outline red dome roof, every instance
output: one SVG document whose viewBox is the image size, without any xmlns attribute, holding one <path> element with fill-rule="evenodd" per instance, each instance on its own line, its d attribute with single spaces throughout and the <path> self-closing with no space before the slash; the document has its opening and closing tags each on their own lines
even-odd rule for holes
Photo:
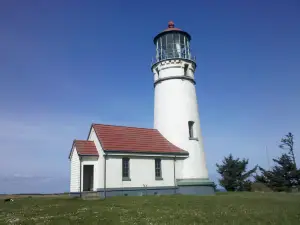
<svg viewBox="0 0 300 225">
<path fill-rule="evenodd" d="M 154 39 L 154 43 L 156 43 L 157 38 L 158 38 L 166 33 L 171 32 L 176 32 L 176 31 L 181 33 L 187 36 L 188 39 L 191 40 L 191 36 L 186 32 L 178 28 L 175 28 L 174 22 L 173 21 L 169 21 L 168 24 L 168 28 L 164 30 L 157 35 L 156 35 Z"/>
<path fill-rule="evenodd" d="M 181 29 L 177 28 L 176 29 L 173 21 L 169 21 L 168 24 L 168 28 L 163 31 L 173 31 L 171 30 L 178 31 L 183 31 Z"/>
</svg>

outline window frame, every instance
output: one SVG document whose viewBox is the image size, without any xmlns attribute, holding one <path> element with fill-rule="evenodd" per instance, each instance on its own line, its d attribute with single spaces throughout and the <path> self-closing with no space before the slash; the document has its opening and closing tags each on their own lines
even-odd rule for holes
<svg viewBox="0 0 300 225">
<path fill-rule="evenodd" d="M 132 180 L 130 178 L 130 158 L 126 157 L 123 157 L 122 160 L 122 180 L 124 181 L 128 181 Z M 127 171 L 125 171 L 126 168 L 125 163 L 126 161 L 127 163 Z M 124 176 L 124 174 L 126 174 L 127 172 L 127 176 Z"/>
<path fill-rule="evenodd" d="M 188 128 L 189 140 L 198 140 L 198 138 L 196 136 L 195 126 L 195 122 L 193 121 L 188 121 Z"/>
<path fill-rule="evenodd" d="M 155 180 L 163 180 L 162 175 L 162 160 L 159 158 L 155 158 L 154 163 Z M 159 170 L 159 176 L 156 175 L 158 175 L 157 170 Z M 157 163 L 158 161 L 158 165 Z"/>
<path fill-rule="evenodd" d="M 184 76 L 188 76 L 189 64 L 184 64 Z M 193 121 L 188 121 L 191 122 Z"/>
</svg>

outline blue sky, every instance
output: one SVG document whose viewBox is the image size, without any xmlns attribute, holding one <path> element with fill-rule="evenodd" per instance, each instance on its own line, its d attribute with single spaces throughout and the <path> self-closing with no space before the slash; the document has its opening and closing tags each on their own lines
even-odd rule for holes
<svg viewBox="0 0 300 225">
<path fill-rule="evenodd" d="M 296 0 L 282 1 L 240 1 L 236 0 L 194 1 L 183 2 L 179 1 L 81 1 L 77 0 L 69 1 L 19 1 L 13 0 L 0 2 L 0 149 L 0 193 L 19 192 L 55 192 L 68 191 L 69 173 L 68 153 L 74 138 L 85 139 L 92 122 L 153 128 L 153 82 L 150 64 L 155 51 L 152 39 L 157 33 L 166 28 L 168 20 L 173 20 L 176 26 L 192 34 L 192 49 L 197 58 L 198 67 L 196 72 L 197 90 L 207 163 L 212 179 L 216 180 L 215 163 L 221 161 L 223 157 L 231 153 L 235 156 L 249 158 L 251 165 L 259 164 L 267 167 L 267 158 L 265 149 L 267 145 L 270 158 L 278 156 L 281 151 L 277 146 L 282 136 L 290 132 L 294 132 L 296 144 L 296 156 L 300 162 L 300 102 L 300 25 L 300 2 Z"/>
</svg>

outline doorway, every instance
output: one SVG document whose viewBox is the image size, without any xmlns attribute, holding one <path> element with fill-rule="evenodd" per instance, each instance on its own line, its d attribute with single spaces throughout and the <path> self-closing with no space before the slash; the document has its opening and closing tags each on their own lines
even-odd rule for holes
<svg viewBox="0 0 300 225">
<path fill-rule="evenodd" d="M 83 191 L 93 191 L 94 175 L 94 165 L 84 165 L 83 168 Z"/>
</svg>

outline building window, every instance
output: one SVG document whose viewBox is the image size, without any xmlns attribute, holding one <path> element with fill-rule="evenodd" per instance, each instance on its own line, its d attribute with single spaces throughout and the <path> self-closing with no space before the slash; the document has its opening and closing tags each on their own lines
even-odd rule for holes
<svg viewBox="0 0 300 225">
<path fill-rule="evenodd" d="M 159 80 L 159 70 L 160 69 L 156 68 L 157 77 Z"/>
<path fill-rule="evenodd" d="M 122 158 L 122 179 L 125 180 L 130 180 L 129 167 L 129 158 Z"/>
<path fill-rule="evenodd" d="M 194 121 L 189 121 L 188 124 L 189 134 L 189 138 L 194 138 Z"/>
<path fill-rule="evenodd" d="M 196 136 L 195 128 L 195 124 L 194 121 L 188 121 L 189 138 L 191 140 L 196 140 L 197 142 L 198 138 Z"/>
<path fill-rule="evenodd" d="M 155 159 L 155 176 L 156 180 L 161 180 L 162 178 L 161 163 L 161 159 Z"/>
<path fill-rule="evenodd" d="M 184 76 L 188 76 L 188 66 L 190 65 L 186 64 L 184 66 Z"/>
</svg>

